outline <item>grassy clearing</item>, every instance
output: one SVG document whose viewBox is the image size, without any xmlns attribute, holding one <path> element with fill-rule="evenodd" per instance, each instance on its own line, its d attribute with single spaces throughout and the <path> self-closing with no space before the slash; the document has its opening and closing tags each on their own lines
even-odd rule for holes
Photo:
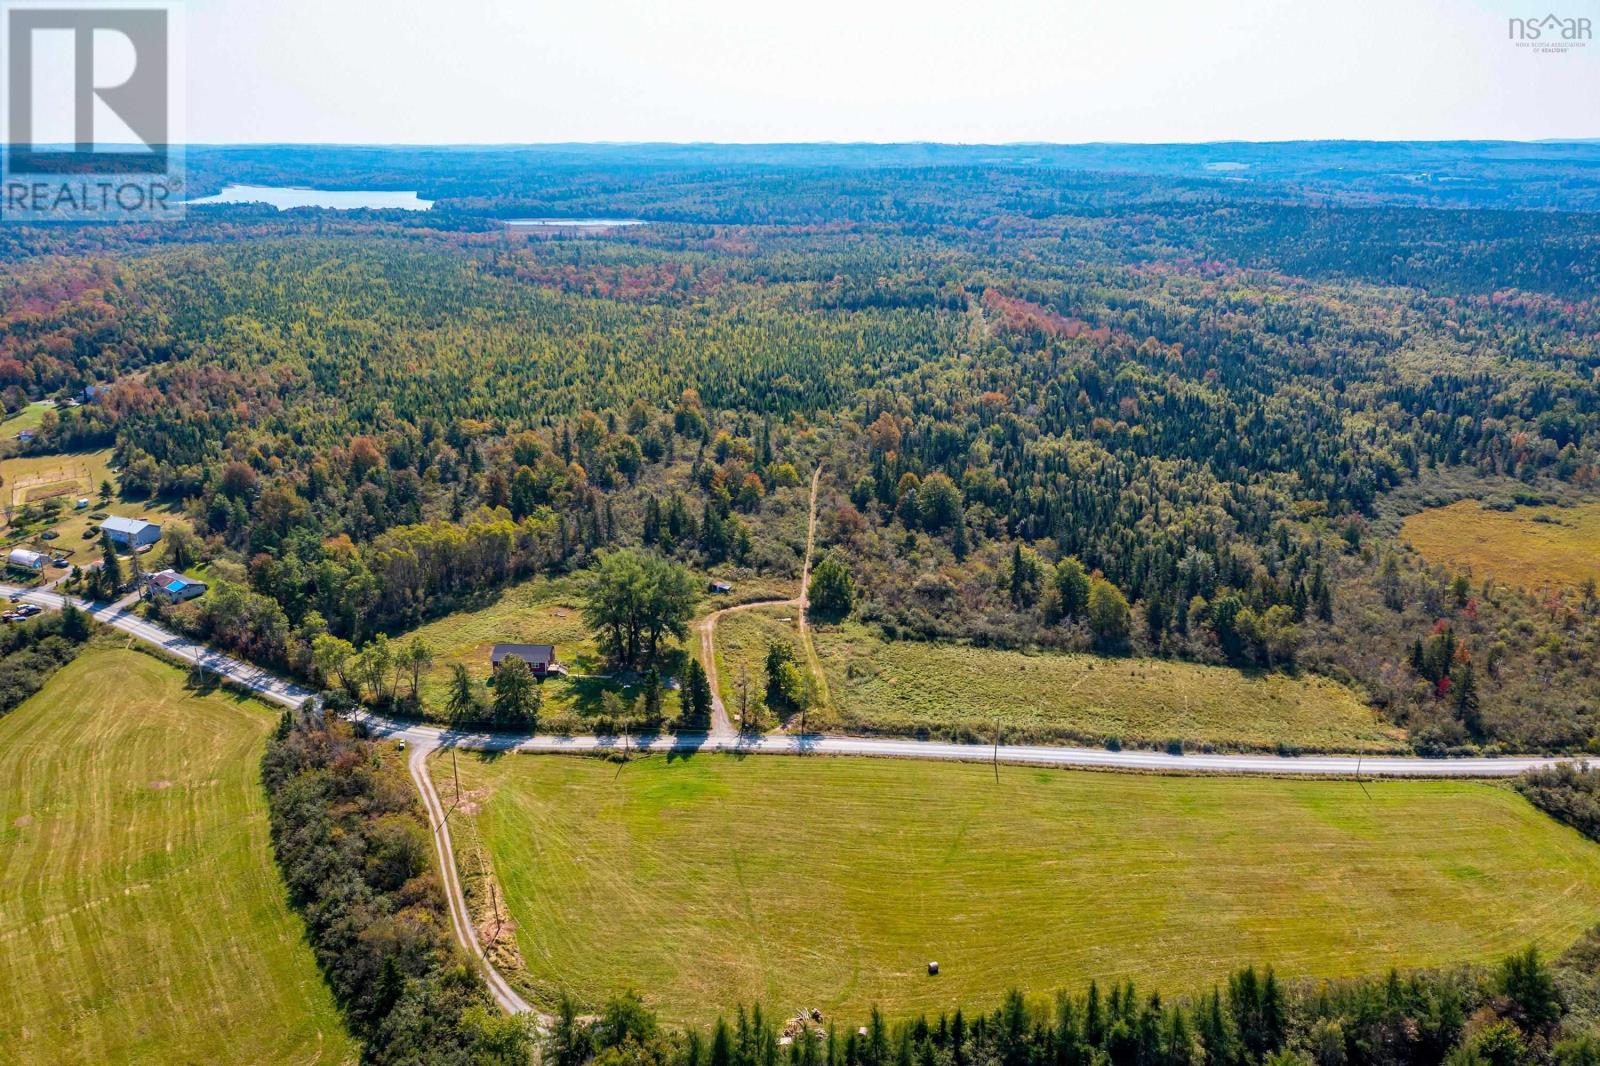
<svg viewBox="0 0 1600 1066">
<path fill-rule="evenodd" d="M 1551 584 L 1577 586 L 1590 577 L 1600 582 L 1600 502 L 1567 507 L 1557 506 L 1519 507 L 1510 511 L 1487 509 L 1476 500 L 1464 500 L 1442 507 L 1427 509 L 1405 518 L 1400 532 L 1428 561 L 1456 568 L 1470 568 L 1479 579 L 1489 577 L 1532 590 Z"/>
<path fill-rule="evenodd" d="M 490 676 L 489 656 L 494 643 L 554 643 L 557 656 L 576 675 L 597 674 L 607 669 L 594 639 L 581 615 L 579 578 L 534 578 L 497 593 L 472 610 L 460 611 L 424 625 L 403 636 L 405 642 L 417 636 L 435 652 L 435 664 L 421 685 L 424 710 L 431 717 L 443 720 L 449 678 L 454 664 L 464 664 L 475 679 L 484 683 Z M 593 719 L 603 714 L 603 694 L 616 691 L 627 708 L 642 697 L 642 690 L 597 678 L 574 677 L 569 679 L 552 678 L 541 683 L 540 729 L 582 731 L 592 728 Z M 663 703 L 668 718 L 678 714 L 678 694 L 667 692 Z M 485 700 L 492 696 L 492 690 L 484 687 Z"/>
<path fill-rule="evenodd" d="M 1382 751 L 1403 749 L 1402 737 L 1343 685 L 1314 675 L 1248 674 L 1232 669 L 1156 659 L 1110 659 L 1090 655 L 1038 654 L 927 643 L 881 641 L 859 625 L 817 628 L 815 636 L 832 690 L 835 720 L 827 724 L 860 731 L 992 739 L 997 717 L 1008 739 L 1063 739 L 1095 743 L 1114 737 L 1127 744 L 1163 744 L 1172 739 L 1236 749 L 1275 749 L 1282 743 L 1309 750 Z"/>
<path fill-rule="evenodd" d="M 285 897 L 271 855 L 258 764 L 273 712 L 253 702 L 187 691 L 183 672 L 133 651 L 93 649 L 62 670 L 37 695 L 0 721 L 0 1047 L 17 1062 L 343 1062 L 356 1054 Z"/>
<path fill-rule="evenodd" d="M 47 400 L 29 403 L 14 414 L 0 421 L 0 438 L 14 437 L 23 430 L 37 429 L 42 422 L 45 412 L 55 410 L 55 402 Z"/>
<path fill-rule="evenodd" d="M 111 448 L 93 451 L 24 456 L 4 459 L 1 473 L 5 479 L 6 500 L 12 507 L 20 507 L 27 501 L 30 489 L 69 482 L 79 486 L 81 495 L 92 495 L 97 492 L 102 481 L 109 480 L 117 484 L 110 466 L 112 454 Z"/>
<path fill-rule="evenodd" d="M 757 997 L 779 1014 L 812 1005 L 848 1020 L 876 1003 L 892 1015 L 993 1003 L 1010 986 L 1035 995 L 1121 975 L 1171 994 L 1205 987 L 1236 965 L 1270 960 L 1285 975 L 1349 975 L 1494 957 L 1532 941 L 1558 951 L 1591 924 L 1600 899 L 1600 848 L 1545 817 L 1508 789 L 1470 782 L 1406 782 L 1356 783 L 1159 777 L 1002 768 L 997 784 L 992 767 L 879 760 L 695 757 L 637 761 L 624 768 L 593 760 L 513 756 L 489 760 L 461 755 L 460 772 L 511 912 L 527 969 L 515 978 L 542 1004 L 566 990 L 590 1007 L 621 988 L 636 987 L 672 1020 L 697 1021 Z M 941 962 L 941 977 L 925 976 L 928 960 Z"/>
<path fill-rule="evenodd" d="M 600 657 L 591 633 L 581 617 L 578 581 L 574 578 L 534 578 L 496 593 L 472 609 L 453 613 L 417 628 L 403 638 L 419 637 L 435 654 L 435 665 L 423 684 L 423 701 L 437 707 L 443 705 L 452 665 L 464 663 L 476 678 L 489 677 L 489 654 L 496 643 L 554 643 L 558 657 L 576 672 L 591 672 L 601 669 Z"/>
<path fill-rule="evenodd" d="M 4 546 L 26 544 L 36 549 L 66 556 L 69 562 L 81 565 L 98 556 L 98 520 L 89 517 L 92 512 L 132 517 L 144 516 L 162 522 L 185 521 L 178 501 L 103 499 L 99 493 L 103 482 L 119 483 L 110 465 L 111 449 L 95 451 L 8 458 L 0 462 L 0 499 L 6 507 L 0 518 Z M 90 506 L 80 511 L 73 506 L 78 497 L 89 498 Z M 50 530 L 57 534 L 47 541 L 42 535 Z M 48 576 L 59 576 L 60 571 L 51 570 Z"/>
<path fill-rule="evenodd" d="M 773 642 L 781 642 L 790 646 L 799 661 L 804 662 L 803 651 L 795 622 L 796 608 L 786 606 L 743 610 L 723 616 L 717 623 L 715 646 L 720 694 L 729 717 L 736 727 L 740 725 L 741 685 L 747 685 L 749 715 L 754 721 L 774 725 L 776 720 L 766 707 L 765 696 L 766 675 L 765 664 L 768 645 Z"/>
</svg>

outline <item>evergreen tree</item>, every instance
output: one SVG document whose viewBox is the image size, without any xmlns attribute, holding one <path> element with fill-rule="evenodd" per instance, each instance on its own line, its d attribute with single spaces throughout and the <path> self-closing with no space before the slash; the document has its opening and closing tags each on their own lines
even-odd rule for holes
<svg viewBox="0 0 1600 1066">
<path fill-rule="evenodd" d="M 108 532 L 101 532 L 101 548 L 103 564 L 102 573 L 102 595 L 106 598 L 112 598 L 122 589 L 124 582 L 122 566 L 114 544 Z"/>
<path fill-rule="evenodd" d="M 453 727 L 461 723 L 475 720 L 482 709 L 477 688 L 464 664 L 454 663 L 452 667 L 446 706 L 449 723 Z"/>
<path fill-rule="evenodd" d="M 659 669 L 656 665 L 652 664 L 646 673 L 644 689 L 644 710 L 646 719 L 652 723 L 659 722 L 662 712 L 662 681 Z"/>
<path fill-rule="evenodd" d="M 706 672 L 698 659 L 691 657 L 686 674 L 685 691 L 687 724 L 695 728 L 705 728 L 709 726 L 712 708 L 712 697 Z"/>
<path fill-rule="evenodd" d="M 512 655 L 504 658 L 494 672 L 493 714 L 495 724 L 500 726 L 536 728 L 537 712 L 540 698 L 534 678 L 526 663 L 519 657 Z"/>
</svg>

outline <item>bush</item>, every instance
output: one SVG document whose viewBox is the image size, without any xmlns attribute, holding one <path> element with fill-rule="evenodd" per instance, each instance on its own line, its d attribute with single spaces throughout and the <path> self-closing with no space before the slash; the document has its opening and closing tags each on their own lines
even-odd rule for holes
<svg viewBox="0 0 1600 1066">
<path fill-rule="evenodd" d="M 508 1035 L 479 979 L 453 943 L 441 888 L 431 868 L 430 831 L 404 771 L 332 713 L 286 712 L 262 760 L 262 779 L 268 794 L 272 842 L 293 905 L 303 915 L 318 962 L 354 1034 L 366 1042 L 364 1061 L 449 1064 L 488 1061 L 526 1061 L 532 1048 L 526 1031 Z"/>
<path fill-rule="evenodd" d="M 0 630 L 0 715 L 7 713 L 38 691 L 55 672 L 75 657 L 92 629 L 87 617 L 76 608 L 70 607 L 61 614 L 42 615 L 26 622 L 13 623 Z"/>
<path fill-rule="evenodd" d="M 1518 781 L 1516 787 L 1530 802 L 1555 818 L 1572 826 L 1591 839 L 1600 840 L 1600 769 L 1592 769 L 1587 762 L 1576 764 L 1563 762 L 1551 768 L 1530 771 Z"/>
</svg>

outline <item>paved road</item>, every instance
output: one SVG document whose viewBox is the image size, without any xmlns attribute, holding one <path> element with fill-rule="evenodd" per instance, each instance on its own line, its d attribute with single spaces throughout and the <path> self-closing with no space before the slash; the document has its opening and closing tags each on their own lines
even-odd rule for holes
<svg viewBox="0 0 1600 1066">
<path fill-rule="evenodd" d="M 1439 759 L 1387 756 L 1301 756 L 1214 754 L 1171 755 L 1152 751 L 1002 744 L 997 746 L 885 738 L 824 735 L 724 735 L 713 733 L 636 738 L 628 742 L 630 750 L 660 753 L 723 752 L 741 755 L 850 755 L 1148 771 L 1327 776 L 1502 777 L 1563 761 L 1555 758 L 1527 757 Z M 295 707 L 314 694 L 308 689 L 177 634 L 125 610 L 75 600 L 101 622 L 139 638 L 184 661 L 197 664 L 274 702 Z M 365 712 L 357 716 L 378 734 L 429 747 L 446 744 L 470 750 L 564 753 L 621 752 L 625 741 L 617 737 L 490 734 L 406 723 Z M 23 599 L 58 609 L 65 597 L 53 592 L 29 592 Z M 19 590 L 0 584 L 0 596 Z"/>
<path fill-rule="evenodd" d="M 824 734 L 720 736 L 711 732 L 625 738 L 620 737 L 492 734 L 405 723 L 366 713 L 359 716 L 374 734 L 423 745 L 455 746 L 465 750 L 543 754 L 674 754 L 717 753 L 780 756 L 821 755 L 879 757 L 1077 768 L 1242 775 L 1381 777 L 1505 777 L 1564 760 L 1544 757 L 1435 759 L 1412 757 L 1303 756 L 1204 754 L 1171 755 L 1152 751 L 1002 744 L 998 746 Z"/>
</svg>

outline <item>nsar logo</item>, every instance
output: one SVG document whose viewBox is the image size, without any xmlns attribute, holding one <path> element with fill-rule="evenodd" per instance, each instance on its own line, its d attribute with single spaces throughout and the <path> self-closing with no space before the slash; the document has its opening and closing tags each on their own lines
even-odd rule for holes
<svg viewBox="0 0 1600 1066">
<path fill-rule="evenodd" d="M 1552 13 L 1541 17 L 1512 17 L 1508 19 L 1507 36 L 1518 47 L 1541 52 L 1560 53 L 1584 47 L 1593 35 L 1592 19 L 1585 17 L 1563 17 Z"/>
</svg>

